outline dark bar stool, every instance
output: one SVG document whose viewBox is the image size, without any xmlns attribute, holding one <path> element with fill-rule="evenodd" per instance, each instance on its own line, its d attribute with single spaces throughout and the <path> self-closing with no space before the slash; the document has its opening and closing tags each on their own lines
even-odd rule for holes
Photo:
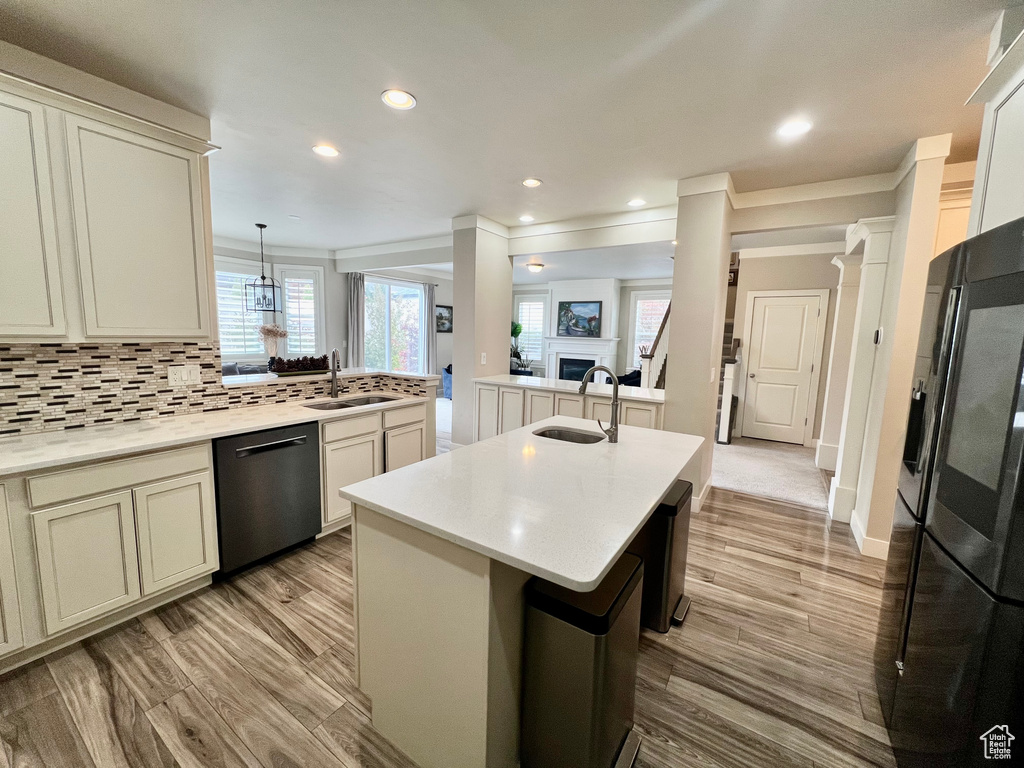
<svg viewBox="0 0 1024 768">
<path fill-rule="evenodd" d="M 521 751 L 521 768 L 608 768 L 632 765 L 639 745 L 639 736 L 632 732 L 644 563 L 638 557 L 626 553 L 621 557 L 593 592 L 579 593 L 535 577 L 525 587 L 526 610 L 523 671 Z"/>
<path fill-rule="evenodd" d="M 685 573 L 692 494 L 692 483 L 677 479 L 627 550 L 644 560 L 644 573 L 641 624 L 645 627 L 663 633 L 668 632 L 672 623 L 682 623 L 690 602 L 684 594 Z"/>
</svg>

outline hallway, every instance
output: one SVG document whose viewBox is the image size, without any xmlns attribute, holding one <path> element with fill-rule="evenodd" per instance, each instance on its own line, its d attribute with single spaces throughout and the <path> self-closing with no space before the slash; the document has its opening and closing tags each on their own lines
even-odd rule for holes
<svg viewBox="0 0 1024 768">
<path fill-rule="evenodd" d="M 747 438 L 735 438 L 731 445 L 714 444 L 712 487 L 784 502 L 822 511 L 828 510 L 828 478 L 825 472 L 815 466 L 813 448 L 793 444 Z"/>
</svg>

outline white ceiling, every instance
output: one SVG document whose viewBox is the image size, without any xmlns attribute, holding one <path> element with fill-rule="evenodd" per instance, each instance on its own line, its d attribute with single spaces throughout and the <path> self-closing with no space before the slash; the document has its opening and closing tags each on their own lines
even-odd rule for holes
<svg viewBox="0 0 1024 768">
<path fill-rule="evenodd" d="M 513 283 L 517 285 L 546 283 L 555 281 L 605 278 L 634 279 L 672 278 L 674 246 L 668 241 L 592 249 L 519 256 L 513 257 Z M 527 263 L 543 263 L 546 267 L 539 273 L 532 273 L 527 268 Z"/>
<path fill-rule="evenodd" d="M 213 119 L 213 141 L 224 148 L 211 159 L 214 230 L 220 236 L 252 240 L 254 221 L 268 222 L 268 244 L 336 248 L 436 235 L 449 231 L 452 216 L 478 212 L 510 226 L 525 212 L 541 222 L 619 210 L 636 195 L 656 206 L 673 203 L 676 179 L 729 169 L 739 191 L 891 171 L 916 137 L 954 132 L 954 159 L 971 159 L 976 149 L 982 110 L 962 105 L 984 73 L 988 31 L 1005 0 L 633 0 L 603 0 L 487 2 L 483 0 L 280 0 L 276 3 L 222 0 L 0 0 L 0 38 Z M 784 144 L 772 133 L 781 120 L 800 114 L 814 121 L 815 129 L 802 140 Z M 404 87 L 420 99 L 417 109 L 400 113 L 384 107 L 378 96 L 386 87 Z M 339 147 L 341 157 L 325 161 L 309 152 L 318 141 Z M 530 191 L 518 183 L 529 174 L 545 179 L 542 188 Z"/>
</svg>

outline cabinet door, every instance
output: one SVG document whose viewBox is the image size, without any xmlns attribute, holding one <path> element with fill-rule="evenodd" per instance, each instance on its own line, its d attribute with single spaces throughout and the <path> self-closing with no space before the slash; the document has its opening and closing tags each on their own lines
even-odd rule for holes
<svg viewBox="0 0 1024 768">
<path fill-rule="evenodd" d="M 654 429 L 659 428 L 658 423 L 658 406 L 627 401 L 623 401 L 620 406 L 622 411 L 620 415 L 622 423 L 631 426 Z"/>
<path fill-rule="evenodd" d="M 216 516 L 211 472 L 199 473 L 139 487 L 133 490 L 138 541 L 139 568 L 143 595 L 149 595 L 216 570 L 219 563 Z"/>
<path fill-rule="evenodd" d="M 499 392 L 499 415 L 498 424 L 500 434 L 523 427 L 524 422 L 524 394 L 522 389 L 500 387 Z"/>
<path fill-rule="evenodd" d="M 207 266 L 200 173 L 200 154 L 81 117 L 65 115 L 75 225 L 86 334 L 95 337 L 205 337 L 209 335 Z"/>
<path fill-rule="evenodd" d="M 611 398 L 587 397 L 585 407 L 586 418 L 592 420 L 600 420 L 606 424 L 611 420 Z M 623 407 L 620 401 L 620 409 Z"/>
<path fill-rule="evenodd" d="M 485 440 L 498 434 L 498 386 L 477 385 L 474 418 L 474 435 L 476 441 Z"/>
<path fill-rule="evenodd" d="M 9 524 L 5 487 L 0 484 L 0 657 L 23 646 L 23 640 L 14 567 L 12 543 Z"/>
<path fill-rule="evenodd" d="M 325 523 L 331 523 L 351 517 L 351 502 L 339 495 L 340 488 L 372 477 L 382 472 L 381 432 L 324 445 L 324 475 L 326 492 Z"/>
<path fill-rule="evenodd" d="M 0 273 L 3 277 L 4 299 L 0 303 L 0 336 L 60 336 L 66 333 L 57 245 L 54 201 L 51 188 L 49 160 L 43 106 L 35 102 L 0 92 L 0 243 Z"/>
<path fill-rule="evenodd" d="M 131 603 L 141 597 L 132 496 L 130 490 L 40 511 L 31 515 L 32 519 L 39 577 L 47 634 L 53 634 Z"/>
<path fill-rule="evenodd" d="M 525 390 L 525 415 L 524 419 L 527 424 L 536 422 L 554 415 L 554 405 L 555 395 L 551 392 Z"/>
<path fill-rule="evenodd" d="M 584 418 L 584 397 L 578 395 L 560 394 L 555 394 L 555 415 L 580 418 Z"/>
<path fill-rule="evenodd" d="M 391 471 L 423 460 L 425 455 L 425 437 L 426 433 L 425 424 L 420 423 L 385 431 L 385 471 Z"/>
</svg>

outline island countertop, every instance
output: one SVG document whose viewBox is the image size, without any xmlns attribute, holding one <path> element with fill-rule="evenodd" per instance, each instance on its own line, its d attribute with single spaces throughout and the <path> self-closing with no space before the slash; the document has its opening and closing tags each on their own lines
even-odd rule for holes
<svg viewBox="0 0 1024 768">
<path fill-rule="evenodd" d="M 594 421 L 557 416 L 343 488 L 341 495 L 357 504 L 531 574 L 577 591 L 590 591 L 598 585 L 677 478 L 691 479 L 691 462 L 704 440 L 699 436 L 620 425 L 619 443 L 575 444 L 537 436 L 535 432 L 546 427 L 565 427 L 601 434 Z"/>
<path fill-rule="evenodd" d="M 519 376 L 508 374 L 502 374 L 493 376 L 473 379 L 474 383 L 511 386 L 527 389 L 544 390 L 574 394 L 578 393 L 581 382 L 559 379 L 529 376 Z M 658 403 L 665 403 L 665 391 L 660 389 L 620 385 L 618 393 L 620 399 Z M 592 396 L 605 396 L 610 398 L 614 392 L 612 384 L 590 382 L 586 394 Z"/>
</svg>

